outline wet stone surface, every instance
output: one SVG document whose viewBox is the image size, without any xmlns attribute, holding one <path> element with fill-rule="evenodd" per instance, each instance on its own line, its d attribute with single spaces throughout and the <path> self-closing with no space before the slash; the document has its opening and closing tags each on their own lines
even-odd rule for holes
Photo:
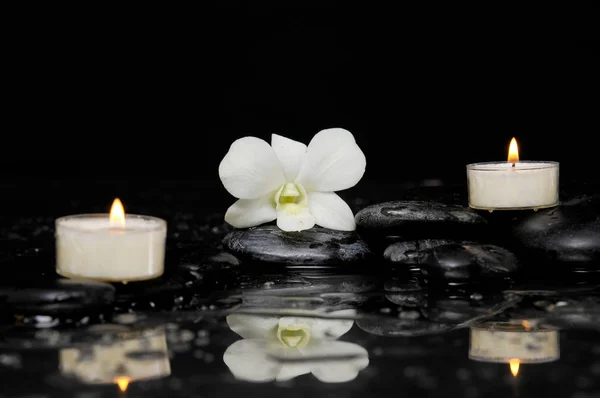
<svg viewBox="0 0 600 398">
<path fill-rule="evenodd" d="M 513 253 L 499 246 L 483 244 L 449 244 L 428 249 L 423 251 L 420 260 L 421 271 L 425 279 L 431 282 L 439 281 L 454 282 L 477 282 L 496 281 L 511 277 L 515 277 L 519 270 L 519 261 Z"/>
<path fill-rule="evenodd" d="M 358 230 L 365 234 L 371 234 L 379 236 L 401 236 L 405 238 L 449 238 L 471 236 L 482 233 L 486 224 L 486 220 L 471 209 L 457 205 L 445 204 L 432 201 L 390 201 L 368 206 L 359 211 L 355 217 Z"/>
<path fill-rule="evenodd" d="M 225 248 L 242 260 L 255 263 L 279 264 L 291 267 L 316 266 L 354 265 L 366 260 L 371 257 L 371 251 L 365 242 L 354 232 L 337 231 L 318 227 L 299 232 L 285 232 L 273 225 L 267 225 L 248 229 L 235 230 L 226 235 L 222 242 Z"/>
<path fill-rule="evenodd" d="M 0 311 L 16 314 L 33 314 L 37 315 L 50 314 L 60 314 L 79 313 L 87 311 L 96 311 L 113 304 L 115 297 L 115 289 L 111 284 L 99 282 L 61 279 L 44 281 L 31 281 L 24 285 L 0 286 Z"/>
<path fill-rule="evenodd" d="M 523 248 L 523 252 L 531 261 L 541 266 L 546 265 L 555 265 L 562 270 L 575 270 L 579 269 L 600 271 L 600 195 L 581 197 L 567 201 L 554 208 L 541 210 L 530 216 L 514 227 L 514 234 Z"/>
</svg>

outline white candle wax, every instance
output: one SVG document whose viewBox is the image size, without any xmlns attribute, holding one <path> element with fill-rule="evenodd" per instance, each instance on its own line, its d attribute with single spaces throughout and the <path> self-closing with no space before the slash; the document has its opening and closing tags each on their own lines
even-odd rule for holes
<svg viewBox="0 0 600 398">
<path fill-rule="evenodd" d="M 484 325 L 472 327 L 470 331 L 469 359 L 487 362 L 506 363 L 515 359 L 522 363 L 540 363 L 558 360 L 560 356 L 558 331 L 551 327 L 544 327 L 534 330 L 528 330 L 518 325 L 498 325 L 490 327 Z"/>
<path fill-rule="evenodd" d="M 116 282 L 124 282 L 150 279 L 155 278 L 163 274 L 164 266 L 166 231 L 166 222 L 159 218 L 135 215 L 126 215 L 125 228 L 111 228 L 109 214 L 84 214 L 72 216 L 63 217 L 56 220 L 56 272 L 68 278 L 82 278 Z"/>
<path fill-rule="evenodd" d="M 559 199 L 559 164 L 555 162 L 519 161 L 514 164 L 507 162 L 494 162 L 476 163 L 467 165 L 468 199 L 470 207 L 475 209 L 496 210 L 536 209 L 557 206 Z"/>
</svg>

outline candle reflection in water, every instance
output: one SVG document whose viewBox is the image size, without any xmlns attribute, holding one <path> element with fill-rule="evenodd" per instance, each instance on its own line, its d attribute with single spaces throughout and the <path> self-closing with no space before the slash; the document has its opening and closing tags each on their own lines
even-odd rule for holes
<svg viewBox="0 0 600 398">
<path fill-rule="evenodd" d="M 558 360 L 560 356 L 558 332 L 556 328 L 545 325 L 536 325 L 526 319 L 519 322 L 489 322 L 479 325 L 470 328 L 470 337 L 469 358 L 476 361 L 509 364 L 510 372 L 516 377 L 522 364 L 546 363 Z"/>
<path fill-rule="evenodd" d="M 60 351 L 60 369 L 62 374 L 73 377 L 85 384 L 116 384 L 121 391 L 125 392 L 131 382 L 161 378 L 169 376 L 171 372 L 165 332 L 159 329 L 142 332 L 127 332 L 118 334 L 113 341 L 84 346 L 79 348 L 68 348 Z"/>
<path fill-rule="evenodd" d="M 228 327 L 243 338 L 228 347 L 223 356 L 224 361 L 236 379 L 253 382 L 286 381 L 301 375 L 312 373 L 319 381 L 326 383 L 339 383 L 351 381 L 357 377 L 360 371 L 367 367 L 369 362 L 368 353 L 364 348 L 356 344 L 336 340 L 351 329 L 354 323 L 353 319 L 328 319 L 355 316 L 355 310 L 342 310 L 329 313 L 326 318 L 307 316 L 306 311 L 295 316 L 267 316 L 248 314 L 230 314 L 227 318 Z"/>
</svg>

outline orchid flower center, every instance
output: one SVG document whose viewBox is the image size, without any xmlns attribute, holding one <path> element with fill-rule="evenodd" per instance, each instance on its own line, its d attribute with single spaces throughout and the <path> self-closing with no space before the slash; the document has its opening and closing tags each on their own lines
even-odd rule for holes
<svg viewBox="0 0 600 398">
<path fill-rule="evenodd" d="M 285 347 L 294 348 L 301 348 L 306 346 L 310 340 L 311 332 L 310 326 L 304 323 L 289 323 L 280 321 L 280 323 L 277 332 L 277 338 Z"/>
<path fill-rule="evenodd" d="M 276 206 L 277 210 L 282 210 L 290 214 L 300 214 L 307 204 L 307 192 L 301 184 L 285 183 L 278 191 L 275 197 Z"/>
</svg>

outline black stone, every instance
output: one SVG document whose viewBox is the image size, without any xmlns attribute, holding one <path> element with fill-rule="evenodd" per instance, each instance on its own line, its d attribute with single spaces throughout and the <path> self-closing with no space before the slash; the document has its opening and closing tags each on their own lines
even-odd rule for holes
<svg viewBox="0 0 600 398">
<path fill-rule="evenodd" d="M 593 270 L 600 271 L 600 195 L 595 195 L 574 199 L 553 208 L 538 211 L 514 227 L 514 234 L 531 262 L 541 267 L 554 265 L 565 270 Z"/>
<path fill-rule="evenodd" d="M 384 236 L 401 236 L 408 239 L 429 238 L 448 238 L 479 235 L 486 224 L 486 220 L 471 209 L 453 204 L 447 204 L 431 201 L 391 201 L 368 206 L 359 211 L 355 217 L 359 232 Z"/>
<path fill-rule="evenodd" d="M 226 235 L 223 241 L 224 247 L 243 261 L 285 265 L 289 267 L 321 266 L 326 267 L 340 265 L 355 265 L 370 257 L 371 253 L 370 249 L 357 233 L 333 230 L 319 227 L 315 227 L 299 232 L 286 232 L 273 225 L 267 225 L 254 228 L 235 230 Z"/>
<path fill-rule="evenodd" d="M 488 244 L 448 244 L 423 251 L 420 260 L 421 272 L 428 281 L 461 282 L 465 283 L 479 281 L 498 280 L 515 275 L 519 269 L 518 259 L 513 253 L 501 247 Z"/>
<path fill-rule="evenodd" d="M 37 315 L 46 314 L 50 315 L 76 313 L 101 309 L 111 305 L 115 299 L 115 289 L 111 284 L 101 282 L 65 279 L 58 279 L 44 281 L 40 280 L 18 286 L 0 286 L 0 311 L 5 313 L 9 312 L 13 314 L 33 314 Z"/>
</svg>

